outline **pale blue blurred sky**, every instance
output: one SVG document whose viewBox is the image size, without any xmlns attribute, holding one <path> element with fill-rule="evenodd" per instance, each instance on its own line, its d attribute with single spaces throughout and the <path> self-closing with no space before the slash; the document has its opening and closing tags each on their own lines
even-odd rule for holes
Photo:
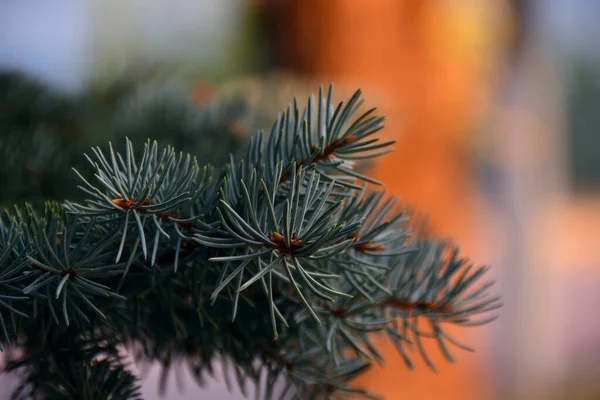
<svg viewBox="0 0 600 400">
<path fill-rule="evenodd" d="M 90 14 L 92 0 L 63 0 L 54 2 L 30 0 L 0 0 L 0 65 L 27 70 L 43 78 L 71 89 L 79 87 L 84 81 L 90 67 Z"/>
<path fill-rule="evenodd" d="M 242 15 L 247 2 L 243 0 L 130 0 L 125 2 L 116 0 L 0 0 L 0 66 L 8 66 L 26 70 L 67 90 L 79 90 L 90 77 L 108 66 L 114 68 L 125 67 L 133 62 L 161 62 L 187 64 L 196 67 L 222 68 L 223 61 L 230 51 L 232 38 L 240 29 Z"/>
</svg>

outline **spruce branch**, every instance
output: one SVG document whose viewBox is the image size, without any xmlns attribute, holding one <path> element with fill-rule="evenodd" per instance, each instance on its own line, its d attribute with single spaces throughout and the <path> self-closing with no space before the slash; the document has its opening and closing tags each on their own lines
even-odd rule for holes
<svg viewBox="0 0 600 400">
<path fill-rule="evenodd" d="M 475 326 L 492 321 L 489 313 L 499 307 L 498 298 L 489 294 L 492 282 L 481 283 L 488 267 L 476 267 L 459 257 L 458 250 L 437 240 L 415 237 L 410 228 L 410 214 L 400 209 L 398 199 L 381 191 L 369 191 L 367 184 L 377 182 L 354 169 L 356 160 L 381 156 L 389 151 L 392 142 L 382 142 L 374 135 L 383 127 L 383 119 L 370 110 L 360 115 L 360 90 L 345 103 L 333 104 L 332 86 L 325 95 L 321 88 L 316 104 L 312 95 L 301 113 L 297 101 L 278 117 L 269 135 L 258 132 L 243 151 L 222 168 L 200 167 L 195 158 L 149 141 L 139 153 L 128 139 L 123 153 L 94 147 L 88 160 L 93 170 L 93 179 L 77 171 L 85 201 L 69 201 L 60 206 L 50 202 L 42 215 L 29 206 L 6 214 L 0 225 L 0 344 L 24 347 L 26 354 L 9 368 L 28 367 L 27 385 L 45 396 L 96 398 L 86 387 L 115 398 L 136 393 L 136 384 L 121 358 L 99 359 L 122 345 L 136 346 L 138 360 L 159 361 L 167 371 L 177 360 L 185 360 L 199 383 L 212 371 L 214 359 L 231 366 L 241 389 L 253 381 L 262 398 L 274 398 L 276 382 L 282 383 L 281 398 L 343 398 L 372 395 L 352 385 L 352 379 L 384 357 L 372 341 L 374 335 L 387 335 L 411 368 L 415 352 L 436 369 L 423 344 L 425 339 L 437 341 L 447 360 L 455 360 L 449 346 L 472 350 L 447 333 L 447 325 Z M 49 351 L 55 358 L 50 367 L 35 356 Z M 65 363 L 56 361 L 72 352 L 81 352 L 82 357 Z M 99 336 L 106 346 L 85 350 Z"/>
</svg>

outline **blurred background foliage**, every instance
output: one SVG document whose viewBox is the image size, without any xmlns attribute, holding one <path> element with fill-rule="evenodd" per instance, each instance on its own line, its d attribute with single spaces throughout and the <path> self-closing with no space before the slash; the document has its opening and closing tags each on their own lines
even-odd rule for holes
<svg viewBox="0 0 600 400">
<path fill-rule="evenodd" d="M 142 75 L 121 77 L 101 86 L 95 86 L 77 95 L 62 93 L 37 80 L 18 72 L 8 71 L 0 74 L 0 107 L 3 111 L 0 118 L 0 153 L 2 160 L 0 167 L 1 202 L 5 207 L 18 203 L 28 202 L 39 204 L 48 199 L 57 200 L 76 199 L 82 195 L 71 167 L 84 170 L 90 166 L 82 155 L 93 146 L 103 145 L 108 141 L 122 149 L 127 137 L 136 143 L 143 143 L 149 139 L 189 151 L 204 163 L 219 166 L 229 160 L 229 154 L 236 151 L 254 126 L 244 99 L 231 96 L 226 99 L 207 92 L 201 102 L 189 87 L 180 82 L 171 82 Z"/>
<path fill-rule="evenodd" d="M 568 128 L 571 133 L 568 137 L 569 158 L 570 180 L 574 191 L 580 193 L 600 193 L 600 134 L 598 130 L 600 124 L 600 74 L 596 68 L 588 62 L 583 60 L 575 63 L 568 90 Z"/>
</svg>

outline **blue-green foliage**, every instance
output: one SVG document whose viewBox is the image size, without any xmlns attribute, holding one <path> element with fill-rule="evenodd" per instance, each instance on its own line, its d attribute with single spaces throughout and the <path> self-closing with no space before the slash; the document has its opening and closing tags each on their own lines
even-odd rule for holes
<svg viewBox="0 0 600 400">
<path fill-rule="evenodd" d="M 374 332 L 389 336 L 411 368 L 414 353 L 420 354 L 431 368 L 436 368 L 423 346 L 424 339 L 436 340 L 447 358 L 453 360 L 450 345 L 471 350 L 446 332 L 447 324 L 470 326 L 486 323 L 495 317 L 479 316 L 499 307 L 498 298 L 489 295 L 490 282 L 480 283 L 487 268 L 474 266 L 459 257 L 456 250 L 436 240 L 414 237 L 409 230 L 409 214 L 398 208 L 398 199 L 365 185 L 378 182 L 354 170 L 354 161 L 381 156 L 391 150 L 392 142 L 382 142 L 376 134 L 382 129 L 384 119 L 371 110 L 361 114 L 360 90 L 345 103 L 334 104 L 332 88 L 325 94 L 322 90 L 301 109 L 296 101 L 278 117 L 269 134 L 256 133 L 246 148 L 219 169 L 204 165 L 195 158 L 150 141 L 141 146 L 128 140 L 120 153 L 112 145 L 92 148 L 87 157 L 92 173 L 76 172 L 85 201 L 48 204 L 42 216 L 29 207 L 7 212 L 0 227 L 0 304 L 1 344 L 25 348 L 25 355 L 9 368 L 28 370 L 21 393 L 38 392 L 50 398 L 129 398 L 136 396 L 135 380 L 116 355 L 99 361 L 102 354 L 117 354 L 117 347 L 134 343 L 139 349 L 138 357 L 159 361 L 167 368 L 176 359 L 184 359 L 200 382 L 218 359 L 234 371 L 237 384 L 245 391 L 248 382 L 254 382 L 262 398 L 344 398 L 367 393 L 351 385 L 352 378 L 383 357 L 372 341 Z M 274 393 L 278 381 L 284 393 Z"/>
</svg>

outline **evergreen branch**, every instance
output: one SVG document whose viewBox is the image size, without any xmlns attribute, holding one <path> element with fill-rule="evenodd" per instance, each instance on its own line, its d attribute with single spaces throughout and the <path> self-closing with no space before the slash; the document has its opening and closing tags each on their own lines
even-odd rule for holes
<svg viewBox="0 0 600 400">
<path fill-rule="evenodd" d="M 284 398 L 341 398 L 369 394 L 352 386 L 351 381 L 374 361 L 384 358 L 370 340 L 371 332 L 388 334 L 409 366 L 413 366 L 411 352 L 417 351 L 430 367 L 436 369 L 423 344 L 424 338 L 436 340 L 447 359 L 454 360 L 448 344 L 471 350 L 446 332 L 446 324 L 469 326 L 489 322 L 490 318 L 476 319 L 499 307 L 498 299 L 488 294 L 491 282 L 479 283 L 487 269 L 470 266 L 455 250 L 435 241 L 411 237 L 407 213 L 397 211 L 398 199 L 383 192 L 368 192 L 356 180 L 373 181 L 352 170 L 349 160 L 381 155 L 391 143 L 379 143 L 374 134 L 381 129 L 383 120 L 369 111 L 354 119 L 362 103 L 360 92 L 334 107 L 331 87 L 326 97 L 321 89 L 316 108 L 312 96 L 301 114 L 297 102 L 277 118 L 268 138 L 256 134 L 237 162 L 234 155 L 224 169 L 200 168 L 194 158 L 148 142 L 140 155 L 127 140 L 124 153 L 94 148 L 89 158 L 95 181 L 77 172 L 85 202 L 49 203 L 41 215 L 31 207 L 17 208 L 0 223 L 0 343 L 6 345 L 24 337 L 27 355 L 11 369 L 28 366 L 34 389 L 49 396 L 95 398 L 87 389 L 106 385 L 96 392 L 116 397 L 135 394 L 135 381 L 117 357 L 103 362 L 95 357 L 104 352 L 112 354 L 117 346 L 135 342 L 145 359 L 161 361 L 166 371 L 178 357 L 186 359 L 198 380 L 211 371 L 213 360 L 230 360 L 240 387 L 248 380 L 255 382 L 265 398 L 271 398 L 275 381 L 284 381 Z M 77 360 L 56 364 L 56 358 L 82 349 L 99 333 L 109 345 Z M 42 363 L 37 355 L 49 352 L 55 357 L 51 365 Z M 53 379 L 52 384 L 42 384 L 42 379 Z"/>
</svg>

